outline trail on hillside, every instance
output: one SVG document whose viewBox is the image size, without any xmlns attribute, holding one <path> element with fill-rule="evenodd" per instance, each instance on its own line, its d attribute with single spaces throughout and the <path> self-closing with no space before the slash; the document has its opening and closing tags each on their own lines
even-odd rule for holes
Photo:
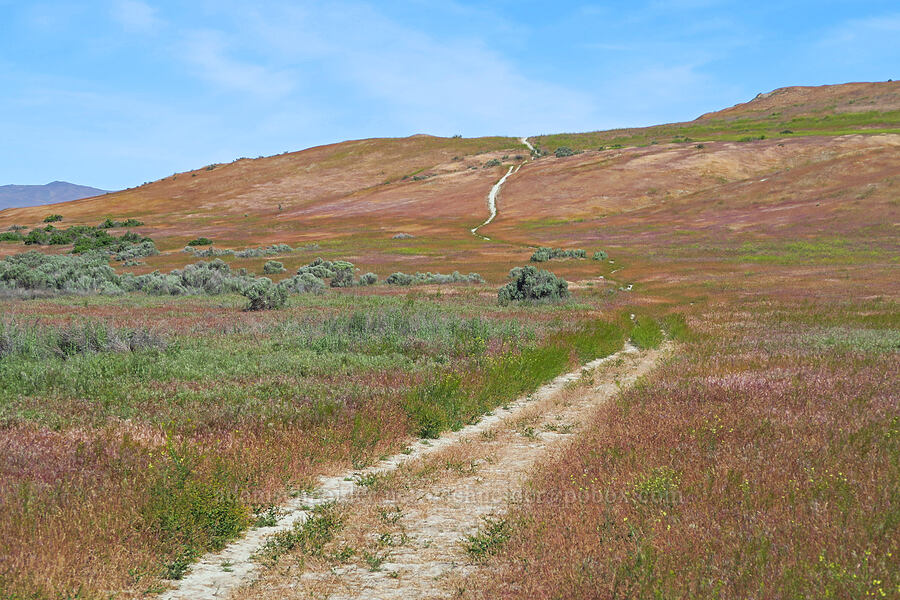
<svg viewBox="0 0 900 600">
<path fill-rule="evenodd" d="M 401 465 L 374 490 L 358 498 L 347 510 L 347 521 L 335 545 L 353 549 L 361 559 L 346 562 L 310 557 L 304 561 L 302 574 L 287 567 L 275 567 L 256 582 L 239 590 L 234 597 L 240 600 L 323 597 L 332 600 L 356 598 L 370 600 L 454 597 L 465 585 L 465 579 L 479 567 L 466 551 L 464 540 L 484 526 L 486 518 L 501 519 L 510 502 L 520 501 L 529 491 L 524 486 L 536 463 L 554 452 L 564 451 L 565 445 L 590 419 L 595 409 L 648 372 L 660 357 L 660 351 L 639 352 L 632 346 L 610 357 L 592 362 L 581 371 L 562 376 L 538 392 L 450 437 L 436 449 Z"/>
<path fill-rule="evenodd" d="M 166 600 L 185 599 L 201 600 L 227 597 L 241 585 L 252 581 L 258 576 L 259 566 L 252 558 L 272 534 L 291 530 L 294 525 L 308 520 L 313 507 L 331 502 L 354 503 L 366 500 L 359 496 L 367 489 L 359 484 L 374 476 L 384 476 L 430 458 L 469 444 L 483 434 L 496 428 L 507 429 L 517 418 L 521 418 L 533 407 L 541 407 L 587 371 L 621 360 L 633 361 L 638 352 L 630 346 L 618 353 L 585 365 L 582 370 L 558 377 L 529 396 L 516 401 L 481 419 L 478 423 L 444 435 L 435 440 L 421 440 L 406 452 L 392 456 L 367 469 L 321 478 L 318 486 L 312 493 L 298 496 L 281 507 L 280 518 L 275 526 L 252 529 L 242 538 L 221 551 L 204 556 L 175 587 L 160 597 Z M 498 450 L 505 458 L 504 469 L 485 471 L 482 488 L 473 488 L 473 492 L 493 492 L 491 501 L 476 505 L 466 501 L 444 502 L 444 491 L 422 489 L 411 492 L 425 499 L 409 519 L 410 528 L 415 527 L 421 544 L 436 536 L 442 540 L 428 552 L 418 546 L 409 547 L 407 554 L 397 556 L 398 568 L 416 570 L 414 581 L 428 582 L 432 571 L 443 573 L 445 566 L 438 547 L 446 545 L 446 552 L 456 552 L 455 536 L 474 527 L 480 515 L 500 507 L 504 498 L 502 491 L 516 488 L 535 459 L 565 435 L 548 431 L 538 433 L 525 444 L 516 438 L 501 444 Z M 572 404 L 572 408 L 558 413 L 561 422 L 580 421 L 593 406 L 613 395 L 618 388 L 611 381 L 594 388 Z M 364 572 L 354 572 L 362 589 L 381 581 L 380 585 L 398 584 L 396 580 L 380 581 L 388 574 L 366 576 Z M 656 354 L 641 356 L 629 371 L 631 381 L 650 368 Z"/>
<path fill-rule="evenodd" d="M 497 214 L 497 198 L 503 186 L 509 177 L 518 171 L 524 163 L 523 162 L 515 166 L 510 166 L 506 174 L 496 183 L 492 187 L 488 195 L 487 201 L 489 212 L 489 216 L 484 222 L 470 230 L 472 234 L 486 241 L 492 239 L 477 232 L 478 230 L 490 224 L 495 218 Z M 528 141 L 528 137 L 523 137 L 519 139 L 532 153 L 536 150 Z"/>
</svg>

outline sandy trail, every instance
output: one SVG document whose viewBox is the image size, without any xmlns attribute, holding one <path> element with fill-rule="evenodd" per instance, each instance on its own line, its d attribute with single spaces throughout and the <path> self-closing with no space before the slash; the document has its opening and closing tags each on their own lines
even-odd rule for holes
<svg viewBox="0 0 900 600">
<path fill-rule="evenodd" d="M 490 242 L 490 238 L 478 233 L 478 230 L 488 225 L 496 218 L 497 212 L 497 198 L 503 186 L 508 178 L 519 170 L 525 162 L 515 166 L 510 166 L 507 172 L 491 189 L 488 196 L 487 201 L 489 212 L 489 217 L 481 224 L 470 230 L 472 234 L 485 240 Z M 532 152 L 536 149 L 528 142 L 527 137 L 522 137 L 519 141 L 523 144 Z"/>
<path fill-rule="evenodd" d="M 454 597 L 466 584 L 466 578 L 479 568 L 466 553 L 460 540 L 478 530 L 487 515 L 500 515 L 518 495 L 529 489 L 523 486 L 536 463 L 552 453 L 563 451 L 568 441 L 589 419 L 598 406 L 651 370 L 663 351 L 639 352 L 629 345 L 624 351 L 586 365 L 582 371 L 563 376 L 533 394 L 455 434 L 442 438 L 438 444 L 386 477 L 386 484 L 368 493 L 359 495 L 348 512 L 350 516 L 339 543 L 357 548 L 357 559 L 344 563 L 309 558 L 299 572 L 289 564 L 274 567 L 255 582 L 239 590 L 233 597 L 243 600 L 259 600 L 276 598 L 385 599 L 436 598 Z M 376 516 L 395 513 L 403 516 L 388 526 Z M 377 567 L 358 557 L 380 555 L 382 562 Z"/>
<path fill-rule="evenodd" d="M 320 478 L 318 488 L 311 494 L 303 494 L 281 507 L 281 517 L 275 526 L 252 529 L 243 537 L 219 552 L 208 554 L 195 564 L 182 580 L 175 582 L 175 588 L 160 595 L 163 600 L 188 599 L 200 600 L 228 597 L 236 588 L 256 578 L 260 567 L 251 559 L 271 534 L 292 529 L 295 523 L 304 521 L 311 515 L 308 508 L 332 501 L 351 502 L 366 490 L 357 484 L 361 475 L 393 473 L 402 465 L 431 456 L 459 444 L 463 440 L 490 430 L 501 422 L 514 417 L 538 401 L 545 401 L 581 376 L 581 371 L 560 376 L 528 397 L 520 399 L 482 418 L 479 422 L 455 432 L 448 433 L 435 440 L 417 442 L 405 453 L 397 454 L 361 471 L 353 471 L 334 476 Z M 629 347 L 611 356 L 596 360 L 582 367 L 591 370 L 611 361 L 636 354 L 636 349 Z M 553 436 L 541 434 L 539 444 L 550 440 Z M 529 459 L 524 454 L 518 464 L 523 467 Z M 510 452 L 517 453 L 520 448 L 511 448 Z"/>
<path fill-rule="evenodd" d="M 491 189 L 488 196 L 489 217 L 481 224 L 470 230 L 475 235 L 485 240 L 490 241 L 489 237 L 479 234 L 477 230 L 491 223 L 497 215 L 496 199 L 503 185 L 511 174 L 512 175 L 517 169 L 513 166 L 510 166 L 507 172 Z"/>
</svg>

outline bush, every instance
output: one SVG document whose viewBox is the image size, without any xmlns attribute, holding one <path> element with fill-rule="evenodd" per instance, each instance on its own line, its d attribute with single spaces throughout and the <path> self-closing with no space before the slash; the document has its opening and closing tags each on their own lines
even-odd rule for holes
<svg viewBox="0 0 900 600">
<path fill-rule="evenodd" d="M 405 233 L 398 233 L 394 235 L 393 234 L 392 239 L 413 239 L 415 236 Z"/>
<path fill-rule="evenodd" d="M 348 271 L 352 277 L 352 273 L 355 268 L 353 264 L 347 261 L 328 261 L 318 258 L 309 264 L 298 269 L 298 275 L 306 273 L 311 274 L 320 279 L 329 279 L 334 278 L 340 271 Z M 342 278 L 347 277 L 342 274 Z"/>
<path fill-rule="evenodd" d="M 274 284 L 270 279 L 264 277 L 258 279 L 241 292 L 250 302 L 245 310 L 251 311 L 268 310 L 283 308 L 286 303 L 288 290 L 283 286 Z"/>
<path fill-rule="evenodd" d="M 563 146 L 559 147 L 555 150 L 555 156 L 558 158 L 567 157 L 575 155 L 577 153 L 568 147 Z"/>
<path fill-rule="evenodd" d="M 64 292 L 97 292 L 104 288 L 105 284 L 111 284 L 117 288 L 118 276 L 108 264 L 105 256 L 98 253 L 91 253 L 81 256 L 57 255 L 46 255 L 36 251 L 30 251 L 0 260 L 0 289 L 46 290 Z"/>
<path fill-rule="evenodd" d="M 291 293 L 303 294 L 305 293 L 322 294 L 325 290 L 325 282 L 321 279 L 310 273 L 303 273 L 282 281 L 279 285 L 283 287 Z"/>
<path fill-rule="evenodd" d="M 266 274 L 276 274 L 284 272 L 286 270 L 283 264 L 279 261 L 269 260 L 264 264 L 263 271 Z"/>
<path fill-rule="evenodd" d="M 407 286 L 413 284 L 413 276 L 411 275 L 400 272 L 395 272 L 386 279 L 386 283 L 389 285 Z"/>
<path fill-rule="evenodd" d="M 63 216 L 58 214 L 53 214 L 46 216 L 43 220 L 43 222 L 48 223 L 58 222 L 63 220 Z"/>
<path fill-rule="evenodd" d="M 488 161 L 483 165 L 483 168 L 489 168 L 496 167 L 501 165 L 501 161 L 497 159 L 492 159 Z"/>
<path fill-rule="evenodd" d="M 127 227 L 135 227 L 143 225 L 145 223 L 133 218 L 129 218 L 124 221 L 116 221 L 108 217 L 97 227 L 100 229 L 105 229 Z"/>
<path fill-rule="evenodd" d="M 577 249 L 569 250 L 557 248 L 553 248 L 539 247 L 532 255 L 530 259 L 531 262 L 545 262 L 554 258 L 577 258 L 582 259 L 586 258 L 586 251 L 582 249 Z"/>
<path fill-rule="evenodd" d="M 358 282 L 358 286 L 370 286 L 376 284 L 379 277 L 373 273 L 369 272 L 360 276 Z"/>
<path fill-rule="evenodd" d="M 568 298 L 570 295 L 567 282 L 563 279 L 548 271 L 538 269 L 532 266 L 513 268 L 509 274 L 511 281 L 498 290 L 498 304 L 507 305 L 512 301 L 553 301 Z"/>
<path fill-rule="evenodd" d="M 213 240 L 205 237 L 198 237 L 193 240 L 189 241 L 187 245 L 190 246 L 208 246 L 213 244 Z"/>
<path fill-rule="evenodd" d="M 49 241 L 50 235 L 44 229 L 32 229 L 24 238 L 24 245 L 44 245 Z"/>
<path fill-rule="evenodd" d="M 387 278 L 386 283 L 390 285 L 406 286 L 413 285 L 421 285 L 436 284 L 440 285 L 458 283 L 484 283 L 484 279 L 477 273 L 471 273 L 467 275 L 463 275 L 457 271 L 450 274 L 445 274 L 426 272 L 424 273 L 418 272 L 412 275 L 400 272 L 394 273 Z"/>
<path fill-rule="evenodd" d="M 265 247 L 253 248 L 249 248 L 242 250 L 232 251 L 234 255 L 239 258 L 253 258 L 286 254 L 294 252 L 296 250 L 287 244 L 276 244 Z"/>
<path fill-rule="evenodd" d="M 0 242 L 19 242 L 23 240 L 23 236 L 17 231 L 9 231 L 0 233 Z"/>
<path fill-rule="evenodd" d="M 594 252 L 593 256 L 593 260 L 598 261 L 604 261 L 608 259 L 608 253 L 604 251 L 601 250 L 599 251 Z"/>
<path fill-rule="evenodd" d="M 151 239 L 137 244 L 130 245 L 114 255 L 115 261 L 133 261 L 138 258 L 157 255 L 160 253 Z"/>
<path fill-rule="evenodd" d="M 353 285 L 353 270 L 342 269 L 337 271 L 336 271 L 330 283 L 331 287 L 349 287 Z"/>
</svg>

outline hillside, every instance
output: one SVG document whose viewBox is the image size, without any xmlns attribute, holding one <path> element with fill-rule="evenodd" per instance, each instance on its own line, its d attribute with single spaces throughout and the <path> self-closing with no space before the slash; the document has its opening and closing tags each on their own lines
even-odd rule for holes
<svg viewBox="0 0 900 600">
<path fill-rule="evenodd" d="M 429 136 L 351 141 L 281 155 L 204 167 L 121 192 L 44 207 L 12 209 L 0 213 L 0 228 L 38 225 L 49 212 L 63 214 L 63 225 L 95 225 L 107 217 L 141 219 L 137 232 L 152 237 L 164 254 L 148 258 L 135 272 L 175 268 L 193 260 L 180 250 L 195 236 L 211 237 L 217 248 L 241 248 L 277 243 L 316 248 L 284 259 L 289 271 L 317 256 L 346 259 L 383 275 L 399 270 L 445 271 L 448 264 L 500 281 L 510 266 L 527 260 L 534 245 L 575 247 L 625 243 L 609 233 L 609 224 L 632 219 L 636 228 L 645 215 L 667 210 L 698 239 L 728 235 L 728 244 L 737 244 L 738 234 L 753 240 L 764 239 L 788 220 L 805 236 L 833 223 L 863 225 L 873 213 L 846 200 L 865 192 L 872 202 L 889 202 L 887 182 L 896 171 L 900 126 L 900 83 L 876 83 L 777 90 L 761 99 L 707 116 L 687 128 L 726 123 L 732 129 L 702 137 L 590 149 L 599 140 L 619 139 L 621 131 L 533 138 L 534 144 L 552 148 L 557 139 L 587 149 L 570 157 L 545 156 L 528 162 L 528 149 L 516 138 L 438 138 Z M 485 241 L 468 232 L 487 217 L 486 196 L 491 187 L 512 165 L 522 165 L 501 190 L 498 218 L 481 232 L 493 240 Z M 787 134 L 783 124 L 737 116 L 780 108 L 819 127 Z M 816 117 L 825 106 L 851 107 L 865 101 L 866 111 Z M 565 275 L 579 279 L 592 273 L 589 263 L 561 265 Z M 260 269 L 260 260 L 225 258 L 237 266 Z M 870 224 L 876 234 L 890 236 L 889 227 L 879 220 Z M 2 243 L 2 255 L 23 251 L 22 244 Z M 399 232 L 415 237 L 394 240 Z M 748 131 L 768 133 L 740 137 Z"/>
<path fill-rule="evenodd" d="M 543 135 L 535 138 L 536 144 L 549 153 L 562 145 L 577 150 L 611 147 L 700 142 L 713 140 L 747 142 L 762 138 L 786 138 L 812 136 L 829 136 L 853 134 L 900 133 L 900 82 L 875 82 L 813 87 L 788 87 L 759 95 L 749 102 L 715 112 L 704 114 L 693 121 L 638 128 L 628 128 L 586 133 Z"/>
<path fill-rule="evenodd" d="M 0 210 L 15 207 L 27 207 L 66 202 L 109 193 L 107 191 L 91 187 L 73 184 L 61 181 L 55 181 L 44 185 L 0 185 Z"/>
<path fill-rule="evenodd" d="M 684 124 L 538 138 L 369 138 L 182 172 L 136 188 L 54 205 L 0 211 L 0 598 L 110 598 L 259 600 L 334 596 L 471 599 L 885 597 L 900 589 L 900 539 L 896 530 L 900 464 L 900 124 L 895 83 L 792 88 Z M 254 249 L 200 263 L 196 250 Z M 115 252 L 68 255 L 92 240 Z M 186 253 L 184 244 L 202 235 L 214 241 Z M 488 224 L 489 196 L 496 197 L 496 215 Z"/>
</svg>

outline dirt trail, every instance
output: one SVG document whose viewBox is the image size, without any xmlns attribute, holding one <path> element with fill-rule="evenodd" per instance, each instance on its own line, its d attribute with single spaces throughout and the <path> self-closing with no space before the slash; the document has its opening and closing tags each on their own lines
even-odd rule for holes
<svg viewBox="0 0 900 600">
<path fill-rule="evenodd" d="M 265 573 L 261 579 L 239 590 L 233 597 L 240 600 L 259 600 L 275 598 L 383 599 L 438 598 L 455 596 L 465 585 L 465 580 L 477 567 L 466 553 L 460 540 L 478 530 L 487 515 L 499 515 L 527 488 L 523 487 L 535 464 L 550 453 L 564 450 L 566 442 L 588 422 L 595 408 L 651 370 L 662 351 L 640 352 L 631 346 L 610 357 L 590 363 L 582 371 L 561 377 L 532 395 L 451 436 L 387 476 L 382 485 L 356 498 L 339 541 L 343 547 L 356 547 L 356 558 L 347 564 L 319 559 L 306 559 L 301 573 L 284 564 Z M 401 515 L 395 520 L 383 521 L 384 514 Z M 380 563 L 373 567 L 372 556 Z"/>
<path fill-rule="evenodd" d="M 516 166 L 510 166 L 507 172 L 490 190 L 487 201 L 489 212 L 489 217 L 481 224 L 470 230 L 472 234 L 489 242 L 491 238 L 478 233 L 478 230 L 492 222 L 495 218 L 497 214 L 497 205 L 496 201 L 500 191 L 507 179 L 521 168 L 524 163 L 524 161 Z M 526 136 L 519 140 L 534 153 L 534 148 L 528 141 Z"/>
<path fill-rule="evenodd" d="M 522 414 L 537 403 L 545 402 L 580 377 L 583 372 L 620 359 L 637 355 L 635 348 L 628 347 L 619 353 L 589 363 L 580 371 L 558 377 L 532 394 L 495 411 L 477 423 L 433 440 L 416 442 L 407 452 L 390 457 L 367 469 L 321 478 L 315 493 L 294 498 L 281 508 L 281 517 L 275 526 L 252 529 L 242 538 L 221 551 L 204 556 L 173 589 L 161 595 L 164 600 L 187 599 L 199 600 L 228 597 L 239 586 L 256 578 L 259 568 L 252 558 L 269 536 L 278 532 L 290 530 L 295 523 L 306 521 L 311 507 L 333 501 L 344 502 L 355 501 L 365 489 L 356 483 L 371 474 L 384 475 L 395 471 L 400 467 L 438 454 Z M 445 528 L 447 535 L 456 539 L 459 528 L 471 529 L 482 512 L 492 510 L 500 505 L 499 491 L 496 500 L 478 509 L 467 503 L 429 508 L 430 499 L 421 505 L 422 514 L 412 519 L 422 519 L 422 537 L 432 537 Z M 501 489 L 516 489 L 518 479 L 538 455 L 559 436 L 548 433 L 541 433 L 523 448 L 513 444 L 503 452 L 511 457 L 506 468 L 508 472 L 495 474 L 513 478 L 501 484 Z M 615 386 L 601 387 L 583 402 L 578 410 L 586 410 L 615 393 Z M 416 579 L 428 580 L 427 572 L 444 570 L 439 559 L 429 567 L 415 565 L 415 556 L 403 558 L 417 573 Z M 632 378 L 649 369 L 652 360 L 646 357 L 636 364 Z M 453 514 L 454 525 L 444 522 L 444 514 Z M 500 484 L 501 480 L 492 475 L 489 485 Z M 442 540 L 434 549 L 445 544 Z M 374 573 L 373 580 L 380 580 Z"/>
</svg>

